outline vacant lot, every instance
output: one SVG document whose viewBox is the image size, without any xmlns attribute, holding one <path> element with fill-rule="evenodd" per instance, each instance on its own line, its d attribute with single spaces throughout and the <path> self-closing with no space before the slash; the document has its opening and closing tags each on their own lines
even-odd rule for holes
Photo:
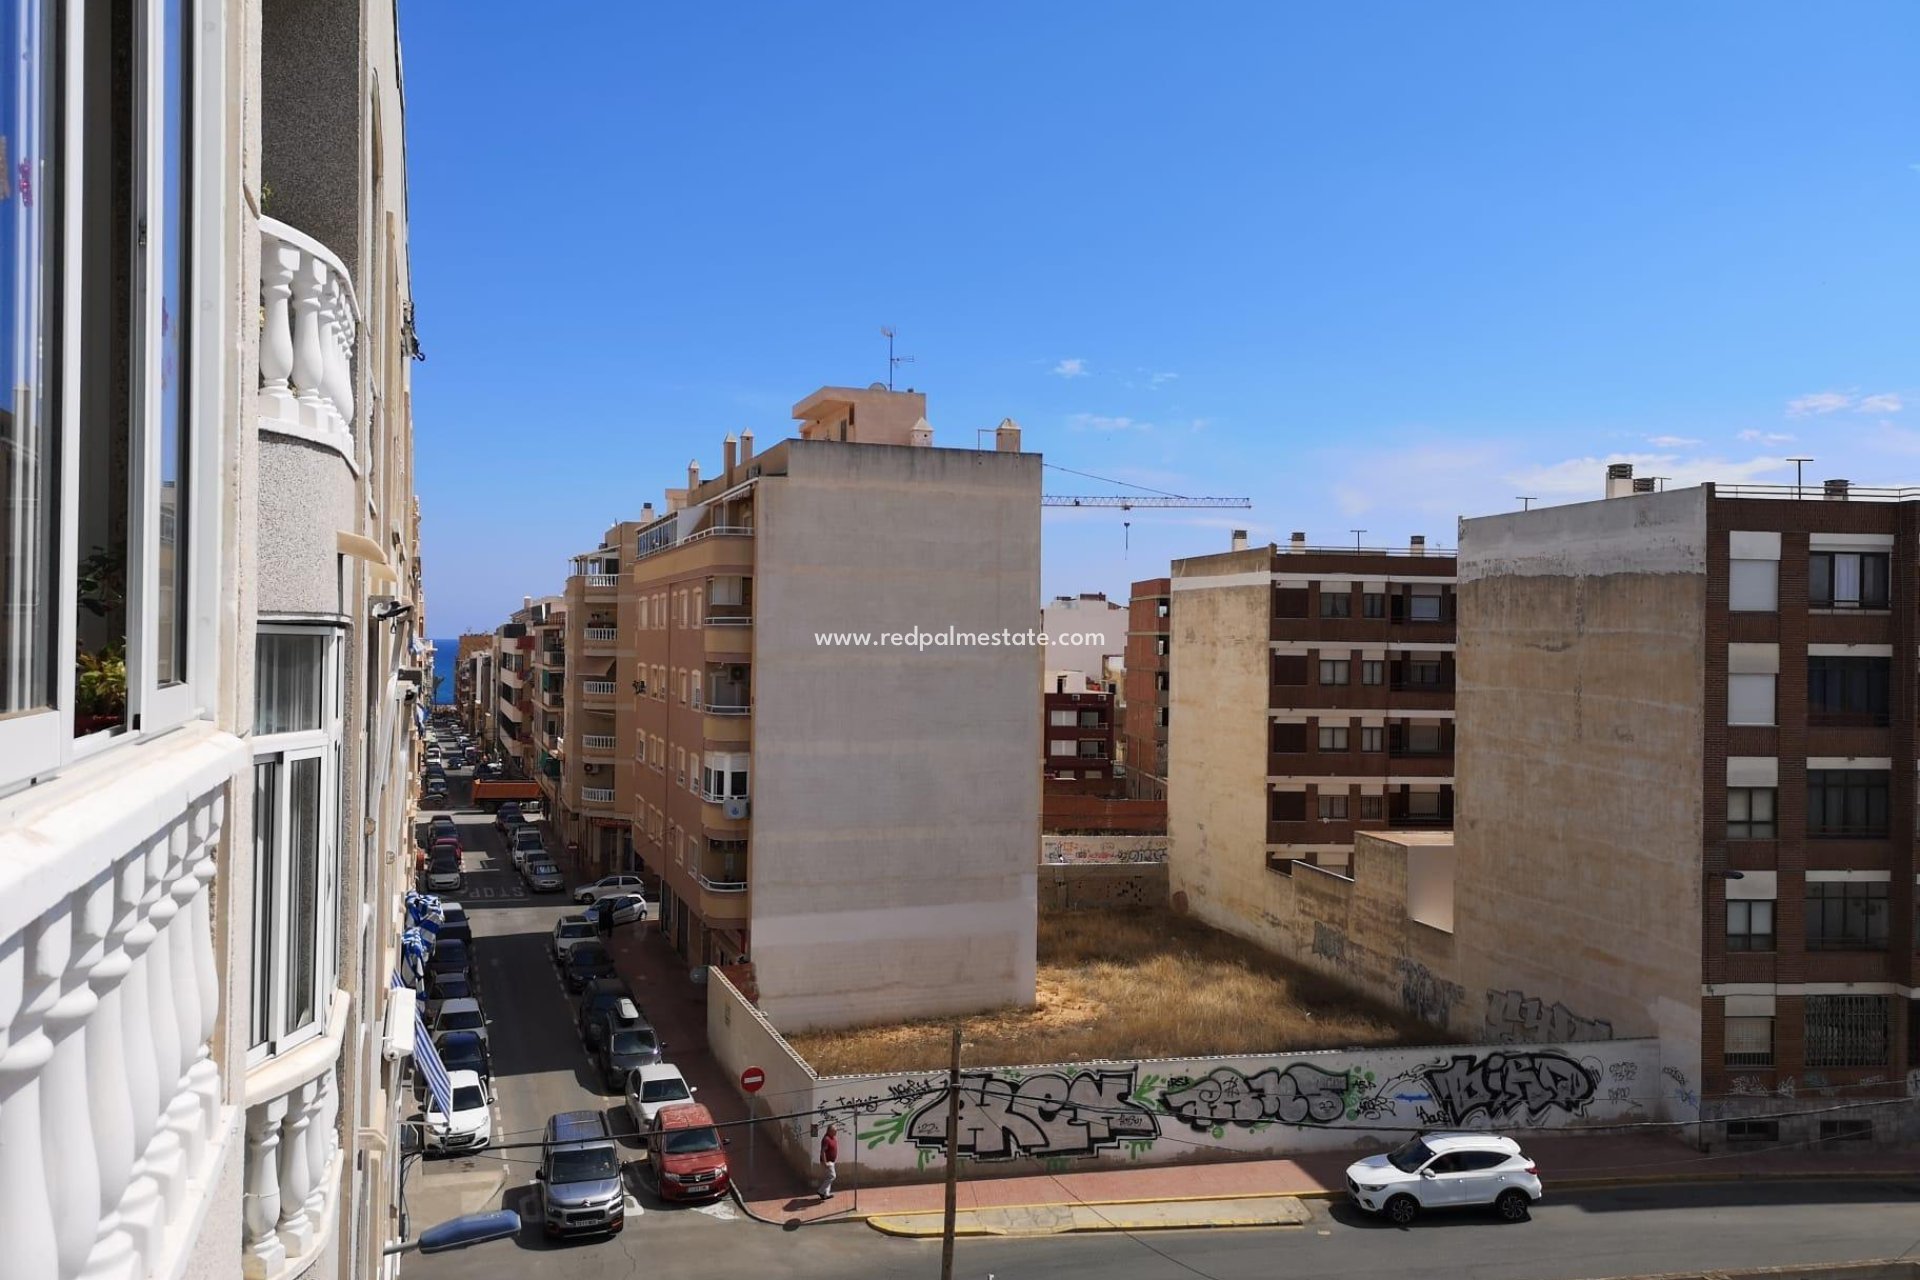
<svg viewBox="0 0 1920 1280">
<path fill-rule="evenodd" d="M 968 1018 L 966 1060 L 983 1065 L 1265 1053 L 1326 1048 L 1434 1043 L 1437 1032 L 1190 919 L 1155 911 L 1090 911 L 1041 914 L 1038 937 L 1038 1003 L 1032 1010 L 1010 1009 Z M 823 1075 L 943 1069 L 947 1064 L 949 1023 L 931 1021 L 890 1024 L 790 1037 L 793 1047 Z"/>
</svg>

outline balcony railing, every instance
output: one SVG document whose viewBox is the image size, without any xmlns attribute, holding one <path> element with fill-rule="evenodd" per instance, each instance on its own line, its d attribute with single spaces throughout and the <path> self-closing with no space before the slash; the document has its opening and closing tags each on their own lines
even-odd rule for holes
<svg viewBox="0 0 1920 1280">
<path fill-rule="evenodd" d="M 335 1076 L 348 1019 L 349 996 L 335 991 L 325 1033 L 253 1069 L 247 1079 L 245 1194 L 242 1204 L 243 1274 L 264 1280 L 299 1274 L 330 1241 L 341 1157 L 337 1132 L 338 1094 Z"/>
<path fill-rule="evenodd" d="M 614 790 L 610 788 L 588 787 L 583 786 L 580 790 L 582 802 L 588 804 L 605 804 L 610 805 L 614 799 Z"/>
<path fill-rule="evenodd" d="M 709 878 L 704 872 L 696 871 L 695 878 L 700 885 L 709 891 L 719 893 L 745 893 L 748 888 L 748 882 L 743 880 L 726 880 Z"/>
<path fill-rule="evenodd" d="M 320 242 L 290 226 L 264 216 L 259 221 L 261 236 L 261 328 L 259 348 L 259 385 L 274 424 L 332 443 L 350 458 L 353 453 L 354 399 L 354 362 L 359 313 L 350 278 L 342 262 Z"/>
<path fill-rule="evenodd" d="M 582 746 L 585 751 L 600 753 L 611 753 L 615 746 L 615 735 L 585 734 L 582 737 Z"/>
<path fill-rule="evenodd" d="M 708 714 L 717 716 L 742 717 L 750 715 L 751 707 L 747 704 L 729 704 L 709 703 L 704 710 Z"/>
<path fill-rule="evenodd" d="M 590 697 L 613 697 L 615 690 L 615 682 L 608 680 L 583 680 L 582 685 L 583 694 Z"/>
<path fill-rule="evenodd" d="M 643 559 L 703 540 L 718 537 L 742 537 L 751 538 L 755 532 L 752 526 L 734 526 L 722 525 L 700 530 L 677 542 L 666 543 L 657 547 L 639 550 L 635 558 Z"/>
<path fill-rule="evenodd" d="M 613 589 L 618 587 L 619 581 L 618 575 L 600 574 L 586 574 L 584 585 L 589 589 Z"/>
<path fill-rule="evenodd" d="M 708 614 L 703 621 L 707 627 L 748 627 L 752 625 L 752 614 Z"/>
<path fill-rule="evenodd" d="M 612 643 L 616 641 L 618 636 L 618 627 L 589 626 L 584 629 L 584 639 L 589 643 Z"/>
</svg>

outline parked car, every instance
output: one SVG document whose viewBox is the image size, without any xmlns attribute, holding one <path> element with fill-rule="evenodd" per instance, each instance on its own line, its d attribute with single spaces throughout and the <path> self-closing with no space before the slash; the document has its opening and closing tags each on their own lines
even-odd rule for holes
<svg viewBox="0 0 1920 1280">
<path fill-rule="evenodd" d="M 607 1088 L 615 1090 L 623 1089 L 626 1081 L 634 1070 L 659 1063 L 667 1047 L 658 1037 L 652 1026 L 641 1026 L 613 1031 L 600 1046 L 594 1058 Z"/>
<path fill-rule="evenodd" d="M 545 1232 L 550 1236 L 622 1231 L 624 1223 L 625 1192 L 619 1150 L 603 1114 L 595 1110 L 560 1113 L 549 1118 L 543 1139 L 539 1165 L 534 1174 L 539 1194 L 539 1209 Z"/>
<path fill-rule="evenodd" d="M 458 828 L 452 817 L 445 815 L 440 815 L 433 818 L 423 836 L 422 843 L 430 848 L 435 841 L 446 838 L 458 839 Z"/>
<path fill-rule="evenodd" d="M 546 858 L 546 848 L 543 837 L 538 829 L 531 825 L 522 825 L 513 832 L 512 839 L 513 863 L 517 870 L 523 868 L 526 861 L 535 857 Z"/>
<path fill-rule="evenodd" d="M 614 976 L 615 969 L 611 955 L 603 945 L 597 942 L 583 942 L 574 945 L 569 952 L 562 971 L 565 984 L 569 990 L 579 992 L 591 979 Z"/>
<path fill-rule="evenodd" d="M 441 903 L 442 918 L 437 927 L 437 937 L 440 941 L 453 940 L 460 941 L 471 947 L 472 941 L 472 932 L 470 920 L 461 904 L 443 899 Z"/>
<path fill-rule="evenodd" d="M 430 984 L 435 979 L 446 975 L 459 974 L 472 984 L 472 967 L 471 954 L 465 943 L 455 939 L 444 939 L 437 943 L 429 956 L 426 966 L 426 975 Z"/>
<path fill-rule="evenodd" d="M 611 999 L 595 997 L 583 1001 L 578 1020 L 581 1038 L 590 1052 L 602 1045 L 611 1031 L 633 1029 L 648 1025 L 645 1017 L 631 997 L 625 995 Z"/>
<path fill-rule="evenodd" d="M 447 1031 L 436 1037 L 434 1044 L 448 1073 L 460 1070 L 473 1071 L 486 1081 L 491 1081 L 492 1073 L 487 1040 L 479 1034 L 469 1031 Z M 416 1072 L 416 1087 L 425 1087 L 420 1073 Z"/>
<path fill-rule="evenodd" d="M 727 1140 L 720 1137 L 711 1115 L 704 1106 L 691 1102 L 663 1107 L 645 1132 L 649 1166 L 653 1174 L 656 1192 L 665 1200 L 695 1200 L 710 1199 L 726 1195 L 730 1188 L 730 1170 L 725 1151 Z"/>
<path fill-rule="evenodd" d="M 450 1113 L 442 1113 L 430 1092 L 427 1096 L 424 1117 L 424 1143 L 426 1150 L 446 1153 L 484 1148 L 491 1142 L 491 1113 L 487 1086 L 475 1071 L 449 1071 Z"/>
<path fill-rule="evenodd" d="M 458 853 L 440 852 L 431 857 L 425 877 L 425 889 L 431 893 L 458 892 L 464 889 L 464 878 Z"/>
<path fill-rule="evenodd" d="M 483 1041 L 487 1040 L 487 1026 L 483 1010 L 477 1000 L 469 998 L 445 1001 L 435 1012 L 429 1029 L 435 1037 L 450 1031 L 474 1032 Z"/>
<path fill-rule="evenodd" d="M 551 861 L 529 861 L 525 878 L 530 889 L 536 893 L 559 892 L 565 888 L 564 876 Z"/>
<path fill-rule="evenodd" d="M 477 991 L 468 972 L 447 970 L 437 973 L 430 972 L 425 997 L 425 1015 L 429 1020 L 439 1005 L 453 999 L 477 998 Z"/>
<path fill-rule="evenodd" d="M 518 803 L 510 801 L 502 804 L 496 813 L 494 824 L 497 831 L 510 835 L 524 820 L 521 808 Z"/>
<path fill-rule="evenodd" d="M 611 932 L 613 927 L 623 924 L 641 923 L 649 918 L 648 905 L 645 898 L 636 893 L 603 898 L 587 906 L 585 913 L 587 919 L 601 932 Z"/>
<path fill-rule="evenodd" d="M 602 898 L 619 895 L 640 895 L 644 887 L 641 877 L 634 875 L 610 875 L 575 890 L 573 896 L 574 902 L 585 904 L 595 902 Z"/>
<path fill-rule="evenodd" d="M 562 917 L 553 928 L 550 948 L 552 957 L 556 964 L 563 963 L 567 953 L 575 943 L 596 940 L 597 935 L 591 922 L 582 915 L 568 915 Z"/>
<path fill-rule="evenodd" d="M 662 1063 L 639 1068 L 630 1074 L 625 1089 L 626 1105 L 639 1131 L 648 1132 L 655 1117 L 663 1108 L 690 1101 L 696 1090 L 688 1085 L 679 1069 L 671 1064 Z"/>
<path fill-rule="evenodd" d="M 1366 1212 L 1378 1214 L 1403 1227 L 1427 1209 L 1492 1206 L 1506 1222 L 1524 1221 L 1544 1191 L 1535 1165 L 1512 1139 L 1488 1133 L 1430 1133 L 1417 1136 L 1391 1151 L 1357 1161 L 1347 1168 L 1348 1189 L 1353 1202 Z"/>
</svg>

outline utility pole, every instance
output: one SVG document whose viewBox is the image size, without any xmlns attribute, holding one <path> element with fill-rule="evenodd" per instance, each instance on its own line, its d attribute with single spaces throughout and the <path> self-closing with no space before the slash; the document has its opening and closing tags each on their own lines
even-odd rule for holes
<svg viewBox="0 0 1920 1280">
<path fill-rule="evenodd" d="M 952 1280 L 953 1274 L 957 1202 L 957 1178 L 958 1156 L 957 1145 L 960 1092 L 960 1070 L 962 1039 L 962 1023 L 956 1020 L 951 1032 L 950 1063 L 948 1082 L 948 1109 L 946 1131 L 946 1167 L 941 1276 L 943 1280 Z"/>
</svg>

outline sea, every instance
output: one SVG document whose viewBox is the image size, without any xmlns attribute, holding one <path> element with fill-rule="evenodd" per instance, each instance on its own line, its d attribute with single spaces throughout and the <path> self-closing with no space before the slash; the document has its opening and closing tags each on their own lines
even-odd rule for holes
<svg viewBox="0 0 1920 1280">
<path fill-rule="evenodd" d="M 458 642 L 457 638 L 434 639 L 435 653 L 435 673 L 438 678 L 438 686 L 436 694 L 436 705 L 452 705 L 454 697 Z"/>
</svg>

